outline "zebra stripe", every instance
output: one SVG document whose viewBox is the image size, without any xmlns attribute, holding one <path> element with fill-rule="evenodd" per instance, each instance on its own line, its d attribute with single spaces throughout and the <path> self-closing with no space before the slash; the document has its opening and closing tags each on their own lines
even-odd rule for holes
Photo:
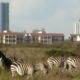
<svg viewBox="0 0 80 80">
<path fill-rule="evenodd" d="M 11 65 L 11 69 L 10 67 L 12 75 L 13 78 L 16 74 L 14 73 L 16 73 L 21 76 L 27 74 L 32 76 L 34 72 L 34 65 L 30 64 L 26 64 L 19 62 L 13 62 Z"/>
</svg>

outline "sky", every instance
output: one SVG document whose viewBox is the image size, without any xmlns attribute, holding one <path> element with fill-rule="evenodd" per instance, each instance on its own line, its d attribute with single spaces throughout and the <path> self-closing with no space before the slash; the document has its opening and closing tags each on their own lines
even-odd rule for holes
<svg viewBox="0 0 80 80">
<path fill-rule="evenodd" d="M 15 31 L 24 32 L 22 31 L 31 32 L 35 29 L 37 29 L 44 28 L 46 32 L 53 33 L 62 33 L 67 36 L 72 33 L 74 33 L 74 24 L 80 17 L 80 0 L 0 0 L 0 2 L 9 2 L 10 4 L 10 8 L 9 12 L 10 10 L 9 16 L 10 14 L 10 30 Z"/>
</svg>

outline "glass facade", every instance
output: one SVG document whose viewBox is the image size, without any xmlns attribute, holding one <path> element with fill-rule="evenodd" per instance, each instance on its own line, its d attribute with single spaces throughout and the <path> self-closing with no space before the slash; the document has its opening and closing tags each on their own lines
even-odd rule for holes
<svg viewBox="0 0 80 80">
<path fill-rule="evenodd" d="M 9 31 L 9 3 L 0 3 L 0 32 L 4 31 L 6 31 L 4 30 Z"/>
</svg>

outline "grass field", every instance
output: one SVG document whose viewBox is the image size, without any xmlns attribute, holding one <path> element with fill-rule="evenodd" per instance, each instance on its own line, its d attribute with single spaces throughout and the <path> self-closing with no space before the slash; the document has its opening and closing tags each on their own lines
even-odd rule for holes
<svg viewBox="0 0 80 80">
<path fill-rule="evenodd" d="M 55 54 L 56 53 L 58 55 L 60 51 L 61 54 L 61 50 L 63 54 L 63 51 L 66 56 L 67 52 L 72 52 L 68 54 L 72 54 L 73 53 L 79 56 L 80 54 L 80 43 L 55 43 L 52 45 L 44 45 L 46 46 L 42 45 L 34 45 L 36 46 L 30 45 L 0 45 L 0 50 L 2 50 L 5 54 L 7 57 L 13 57 L 15 55 L 17 59 L 21 59 L 20 58 L 24 60 L 24 62 L 29 63 L 35 63 L 42 62 L 46 62 L 47 58 L 49 57 L 49 53 L 51 53 L 51 55 L 55 55 L 53 53 L 55 52 L 52 50 L 56 50 Z M 0 80 L 80 80 L 80 73 L 79 69 L 76 73 L 75 71 L 73 72 L 63 72 L 62 74 L 61 70 L 55 69 L 53 69 L 53 70 L 48 73 L 49 74 L 43 75 L 42 73 L 38 72 L 33 75 L 33 77 L 30 77 L 27 75 L 20 77 L 21 76 L 17 76 L 13 78 L 11 76 L 11 72 L 9 71 L 4 70 L 0 70 Z"/>
</svg>

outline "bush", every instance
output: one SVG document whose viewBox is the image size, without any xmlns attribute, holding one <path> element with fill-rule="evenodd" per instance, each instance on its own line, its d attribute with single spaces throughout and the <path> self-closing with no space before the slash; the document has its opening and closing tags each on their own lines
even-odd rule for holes
<svg viewBox="0 0 80 80">
<path fill-rule="evenodd" d="M 49 56 L 79 56 L 77 54 L 71 51 L 67 51 L 61 50 L 53 49 L 48 51 L 45 53 Z"/>
</svg>

